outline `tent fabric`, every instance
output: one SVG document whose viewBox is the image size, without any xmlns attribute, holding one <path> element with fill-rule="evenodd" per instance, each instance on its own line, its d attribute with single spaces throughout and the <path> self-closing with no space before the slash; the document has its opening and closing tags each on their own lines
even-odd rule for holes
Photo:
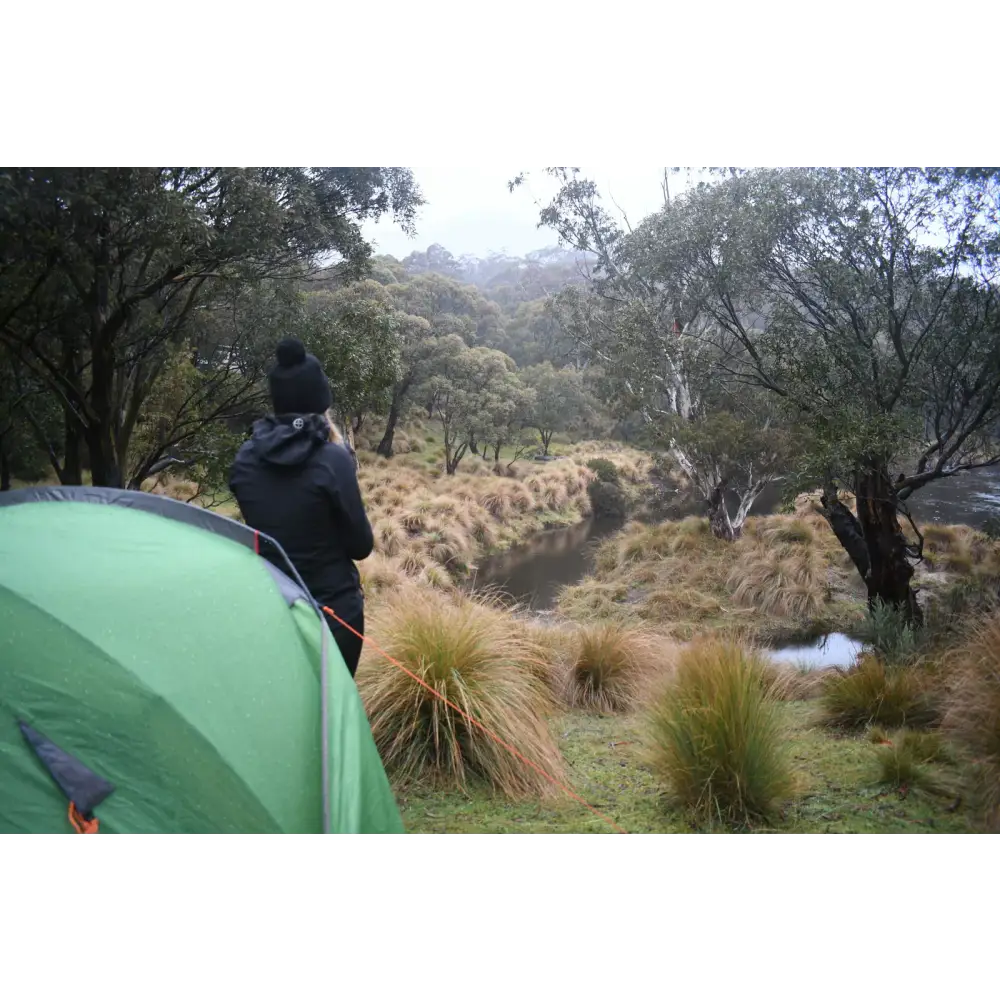
<svg viewBox="0 0 1000 1000">
<path fill-rule="evenodd" d="M 256 534 L 245 526 L 188 504 L 134 491 L 58 487 L 0 493 L 0 832 L 71 832 L 66 796 L 21 731 L 24 724 L 115 789 L 93 809 L 102 832 L 155 833 L 323 832 L 325 798 L 330 832 L 402 832 L 402 823 L 356 687 L 319 612 L 302 587 L 255 552 Z M 321 656 L 326 645 L 325 747 Z"/>
</svg>

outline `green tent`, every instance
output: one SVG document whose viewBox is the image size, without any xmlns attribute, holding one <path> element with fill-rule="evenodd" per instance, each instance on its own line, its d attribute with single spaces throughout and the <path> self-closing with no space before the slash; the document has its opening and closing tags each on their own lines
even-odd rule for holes
<svg viewBox="0 0 1000 1000">
<path fill-rule="evenodd" d="M 44 487 L 0 493 L 0 833 L 102 832 L 129 833 L 237 833 L 402 832 L 402 823 L 358 693 L 321 614 L 277 543 L 236 522 L 189 504 L 146 493 L 83 487 Z"/>
</svg>

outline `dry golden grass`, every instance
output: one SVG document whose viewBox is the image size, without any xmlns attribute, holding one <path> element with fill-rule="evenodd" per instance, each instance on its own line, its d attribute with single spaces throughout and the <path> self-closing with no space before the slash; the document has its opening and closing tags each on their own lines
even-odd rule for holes
<svg viewBox="0 0 1000 1000">
<path fill-rule="evenodd" d="M 993 577 L 1000 576 L 1000 544 L 967 526 L 930 524 L 922 528 L 924 540 L 924 560 L 921 568 L 929 572 L 940 571 L 953 574 Z"/>
<path fill-rule="evenodd" d="M 572 524 L 589 514 L 589 500 L 585 489 L 594 474 L 574 460 L 563 459 L 540 469 L 531 463 L 517 464 L 509 474 L 495 475 L 490 464 L 477 458 L 455 476 L 446 476 L 408 453 L 388 461 L 380 457 L 362 454 L 359 481 L 374 532 L 376 553 L 391 559 L 404 576 L 443 586 L 442 573 L 455 582 L 480 555 L 520 543 L 554 517 Z"/>
<path fill-rule="evenodd" d="M 558 602 L 559 611 L 564 616 L 576 622 L 587 621 L 629 621 L 637 618 L 636 608 L 626 603 L 629 588 L 623 583 L 602 583 L 589 579 L 580 584 L 566 587 L 560 591 Z"/>
<path fill-rule="evenodd" d="M 199 485 L 195 482 L 178 477 L 167 475 L 147 480 L 142 487 L 149 492 L 187 502 L 199 494 Z"/>
<path fill-rule="evenodd" d="M 750 518 L 741 539 L 731 544 L 712 537 L 706 517 L 649 525 L 633 524 L 597 549 L 593 578 L 580 586 L 565 590 L 560 597 L 559 611 L 577 621 L 592 621 L 595 615 L 618 621 L 640 621 L 684 639 L 737 622 L 750 638 L 796 631 L 804 622 L 818 619 L 843 628 L 864 616 L 863 603 L 852 593 L 858 589 L 854 571 L 844 566 L 839 545 L 828 526 L 815 515 Z"/>
<path fill-rule="evenodd" d="M 806 618 L 816 616 L 822 611 L 828 596 L 827 574 L 829 569 L 821 552 L 803 542 L 769 544 L 762 538 L 761 543 L 748 552 L 741 553 L 727 577 L 726 588 L 739 605 L 757 610 L 767 615 L 785 618 Z"/>
<path fill-rule="evenodd" d="M 436 596 L 421 588 L 406 587 L 379 603 L 371 617 L 371 631 L 378 635 L 382 648 L 428 686 L 424 687 L 397 667 L 366 650 L 357 678 L 378 749 L 387 768 L 399 780 L 418 779 L 464 789 L 470 779 L 482 780 L 496 792 L 511 797 L 547 794 L 554 790 L 549 781 L 436 696 L 442 696 L 559 781 L 563 779 L 564 765 L 545 718 L 551 700 L 544 678 L 551 655 L 527 630 L 511 627 L 510 617 L 489 604 L 464 598 Z"/>
<path fill-rule="evenodd" d="M 562 687 L 564 700 L 570 707 L 612 712 L 626 711 L 634 707 L 643 692 L 648 690 L 654 677 L 670 669 L 676 654 L 676 645 L 669 640 L 643 629 L 629 628 L 611 624 L 580 628 L 575 637 L 575 647 L 564 674 Z"/>
<path fill-rule="evenodd" d="M 973 792 L 988 826 L 993 829 L 1000 829 L 1000 616 L 995 614 L 976 623 L 969 631 L 963 643 L 951 652 L 946 662 L 950 674 L 943 723 L 945 730 L 972 760 Z"/>
</svg>

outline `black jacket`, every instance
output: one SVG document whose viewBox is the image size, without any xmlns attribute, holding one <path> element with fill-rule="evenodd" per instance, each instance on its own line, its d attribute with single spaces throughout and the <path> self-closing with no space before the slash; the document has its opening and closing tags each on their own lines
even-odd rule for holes
<svg viewBox="0 0 1000 1000">
<path fill-rule="evenodd" d="M 318 415 L 267 416 L 254 424 L 252 436 L 238 451 L 230 476 L 230 486 L 247 525 L 278 540 L 316 600 L 332 608 L 340 617 L 351 618 L 364 608 L 360 580 L 354 561 L 366 559 L 373 550 L 373 533 L 360 494 L 354 459 L 346 447 L 329 442 L 327 421 Z M 282 569 L 279 556 L 271 560 Z"/>
</svg>

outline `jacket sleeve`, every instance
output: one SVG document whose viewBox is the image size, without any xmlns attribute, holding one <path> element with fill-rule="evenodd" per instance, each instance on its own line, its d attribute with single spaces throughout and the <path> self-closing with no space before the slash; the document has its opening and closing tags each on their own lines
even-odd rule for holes
<svg viewBox="0 0 1000 1000">
<path fill-rule="evenodd" d="M 346 448 L 331 444 L 326 449 L 326 462 L 330 478 L 328 488 L 344 533 L 343 541 L 345 550 L 349 558 L 356 561 L 364 560 L 372 553 L 374 546 L 373 531 L 362 501 L 354 460 Z"/>
</svg>

